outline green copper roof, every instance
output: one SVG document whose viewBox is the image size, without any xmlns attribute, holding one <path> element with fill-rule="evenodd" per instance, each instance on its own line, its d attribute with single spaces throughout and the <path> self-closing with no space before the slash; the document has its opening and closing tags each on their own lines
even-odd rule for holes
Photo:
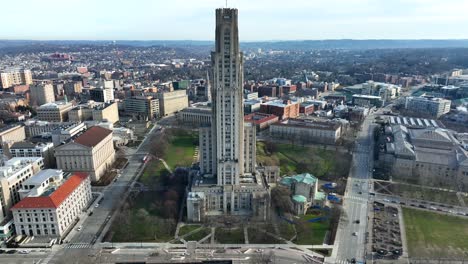
<svg viewBox="0 0 468 264">
<path fill-rule="evenodd" d="M 317 191 L 314 196 L 314 200 L 325 200 L 326 196 L 327 195 L 323 192 L 321 192 Z"/>
<path fill-rule="evenodd" d="M 308 202 L 307 201 L 306 197 L 305 197 L 301 195 L 295 195 L 292 197 L 295 202 L 304 203 Z"/>
<path fill-rule="evenodd" d="M 312 175 L 308 173 L 302 173 L 304 174 L 300 174 L 288 177 L 283 177 L 280 182 L 281 184 L 290 186 L 293 182 L 300 182 L 308 184 L 313 184 L 317 182 L 317 178 Z"/>
</svg>

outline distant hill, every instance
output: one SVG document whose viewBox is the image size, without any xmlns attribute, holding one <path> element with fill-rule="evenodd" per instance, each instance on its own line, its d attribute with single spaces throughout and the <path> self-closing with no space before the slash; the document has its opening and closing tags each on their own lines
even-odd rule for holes
<svg viewBox="0 0 468 264">
<path fill-rule="evenodd" d="M 267 50 L 307 50 L 330 49 L 390 49 L 413 48 L 468 48 L 468 39 L 460 40 L 367 40 L 339 39 L 341 40 L 309 40 L 287 41 L 269 41 L 247 42 L 241 42 L 242 49 L 251 48 L 253 49 L 260 48 Z M 44 41 L 28 40 L 0 40 L 0 48 L 51 45 L 98 45 L 102 46 L 111 45 L 119 45 L 139 47 L 159 46 L 180 47 L 213 46 L 215 42 L 211 41 L 175 40 L 130 41 L 126 40 L 108 41 L 99 41 L 81 40 L 77 41 L 59 40 Z"/>
</svg>

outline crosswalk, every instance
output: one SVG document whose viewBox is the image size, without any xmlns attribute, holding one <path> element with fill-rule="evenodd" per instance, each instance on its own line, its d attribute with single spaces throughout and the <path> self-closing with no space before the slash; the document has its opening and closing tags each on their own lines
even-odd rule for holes
<svg viewBox="0 0 468 264">
<path fill-rule="evenodd" d="M 347 264 L 351 263 L 351 262 L 345 259 L 336 259 L 336 262 L 334 263 L 339 264 Z"/>
<path fill-rule="evenodd" d="M 349 195 L 351 196 L 345 196 L 344 199 L 350 201 L 348 200 L 355 201 L 366 202 L 369 200 L 361 196 Z"/>
<path fill-rule="evenodd" d="M 93 246 L 89 243 L 70 243 L 72 244 L 67 244 L 65 247 L 65 248 L 70 249 L 79 249 L 92 248 Z"/>
</svg>

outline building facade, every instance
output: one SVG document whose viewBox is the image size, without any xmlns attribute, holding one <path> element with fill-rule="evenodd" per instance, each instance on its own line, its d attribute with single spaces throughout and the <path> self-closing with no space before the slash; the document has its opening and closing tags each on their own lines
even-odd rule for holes
<svg viewBox="0 0 468 264">
<path fill-rule="evenodd" d="M 436 119 L 445 114 L 450 112 L 451 102 L 452 101 L 440 98 L 416 97 L 407 97 L 406 100 L 405 107 L 407 111 L 418 116 L 423 117 L 435 118 Z"/>
<path fill-rule="evenodd" d="M 165 116 L 173 114 L 187 107 L 188 107 L 188 98 L 187 94 L 185 90 L 179 90 L 177 91 L 161 93 L 159 96 L 160 100 L 159 104 L 160 106 L 160 111 L 163 116 Z"/>
<path fill-rule="evenodd" d="M 4 71 L 0 72 L 0 87 L 4 89 L 5 89 L 9 88 L 15 85 L 29 85 L 33 83 L 32 78 L 32 74 L 30 70 L 18 69 L 11 69 Z"/>
<path fill-rule="evenodd" d="M 53 143 L 49 142 L 50 143 L 42 143 L 34 144 L 30 142 L 26 141 L 17 142 L 12 145 L 9 150 L 11 157 L 42 157 L 43 159 L 45 168 L 51 168 L 55 167 L 55 161 Z"/>
<path fill-rule="evenodd" d="M 385 142 L 385 147 L 379 154 L 379 161 L 378 165 L 388 170 L 394 178 L 428 186 L 441 187 L 448 187 L 453 189 L 465 191 L 468 190 L 468 153 L 467 148 L 463 146 L 461 141 L 457 138 L 459 135 L 449 130 L 436 127 L 410 128 L 404 125 L 395 124 L 388 126 L 385 130 L 385 137 L 391 140 Z"/>
<path fill-rule="evenodd" d="M 293 102 L 289 100 L 283 100 L 285 101 L 278 100 L 274 100 L 276 101 L 272 101 L 261 104 L 260 111 L 262 113 L 268 114 L 272 114 L 278 116 L 280 120 L 284 120 L 290 118 L 295 118 L 299 116 L 300 110 L 300 106 L 299 102 Z"/>
<path fill-rule="evenodd" d="M 11 215 L 9 209 L 21 199 L 19 191 L 22 183 L 44 168 L 43 158 L 37 157 L 32 158 L 12 158 L 5 163 L 3 167 L 0 167 L 0 200 L 1 204 L 0 213 L 0 223 Z"/>
<path fill-rule="evenodd" d="M 72 111 L 73 105 L 70 103 L 65 102 L 61 101 L 63 102 L 48 103 L 40 106 L 37 110 L 37 119 L 42 120 L 40 121 L 59 122 L 64 122 L 68 120 L 68 113 L 71 109 Z"/>
<path fill-rule="evenodd" d="M 31 105 L 36 105 L 38 106 L 54 102 L 55 100 L 54 89 L 52 84 L 37 84 L 35 85 L 31 85 L 30 88 L 30 97 Z"/>
<path fill-rule="evenodd" d="M 111 168 L 115 158 L 115 153 L 112 136 L 112 131 L 99 126 L 95 126 L 90 128 L 85 132 L 69 143 L 56 147 L 55 154 L 57 164 L 57 168 L 61 169 L 67 172 L 85 172 L 91 176 L 91 180 L 97 182 L 106 171 Z"/>
<path fill-rule="evenodd" d="M 264 184 L 264 179 L 255 169 L 256 142 L 255 127 L 251 123 L 244 124 L 243 109 L 243 55 L 239 50 L 238 27 L 238 9 L 216 9 L 216 40 L 215 51 L 211 54 L 213 69 L 212 111 L 213 113 L 211 126 L 200 128 L 200 159 L 201 175 L 194 180 L 187 198 L 187 212 L 189 221 L 199 222 L 211 217 L 246 217 L 266 222 L 269 216 L 269 189 Z"/>
<path fill-rule="evenodd" d="M 62 238 L 66 232 L 70 229 L 82 212 L 88 205 L 92 198 L 91 190 L 90 177 L 86 174 L 80 173 L 74 174 L 67 179 L 63 179 L 63 172 L 54 170 L 46 170 L 24 182 L 22 191 L 25 197 L 11 209 L 15 225 L 16 233 L 20 235 L 41 237 Z"/>
<path fill-rule="evenodd" d="M 212 112 L 211 108 L 205 107 L 189 107 L 180 111 L 177 115 L 178 120 L 183 124 L 189 125 L 200 126 L 208 126 L 211 124 L 212 118 Z"/>
<path fill-rule="evenodd" d="M 270 125 L 270 136 L 278 138 L 296 140 L 306 142 L 312 142 L 334 144 L 340 139 L 343 133 L 343 124 L 337 121 L 327 120 L 326 121 L 309 119 L 291 119 Z"/>
<path fill-rule="evenodd" d="M 159 99 L 155 98 L 151 96 L 133 96 L 135 97 L 126 98 L 124 101 L 125 114 L 131 116 L 152 119 L 161 115 L 160 114 Z"/>
</svg>

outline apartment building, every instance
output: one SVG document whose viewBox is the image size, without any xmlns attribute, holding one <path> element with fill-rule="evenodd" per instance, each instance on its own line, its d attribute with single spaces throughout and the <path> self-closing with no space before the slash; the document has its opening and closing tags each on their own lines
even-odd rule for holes
<svg viewBox="0 0 468 264">
<path fill-rule="evenodd" d="M 9 88 L 15 85 L 29 85 L 33 83 L 32 78 L 32 74 L 30 70 L 18 69 L 11 69 L 0 72 L 0 87 L 4 89 Z"/>
</svg>

